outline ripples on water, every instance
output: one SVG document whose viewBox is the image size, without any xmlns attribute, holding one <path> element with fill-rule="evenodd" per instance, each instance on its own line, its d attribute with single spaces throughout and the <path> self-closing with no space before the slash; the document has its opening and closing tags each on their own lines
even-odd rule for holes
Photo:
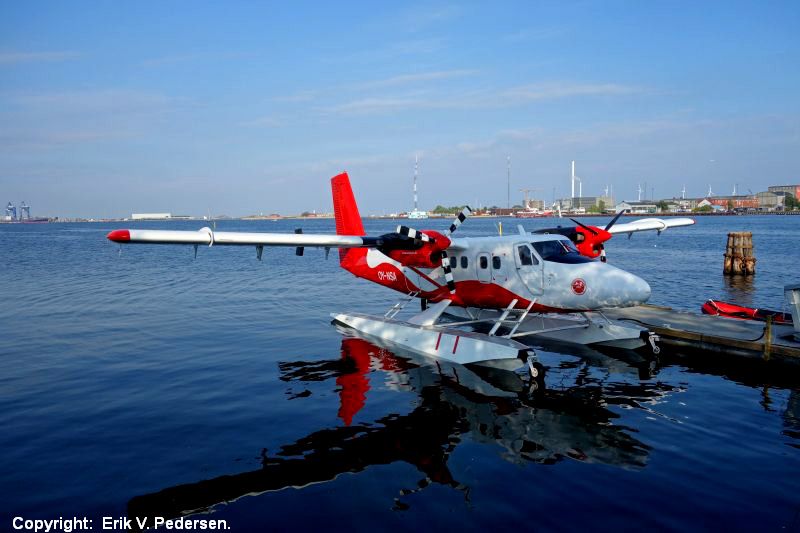
<svg viewBox="0 0 800 533">
<path fill-rule="evenodd" d="M 316 249 L 296 258 L 292 249 L 265 250 L 263 263 L 256 262 L 254 249 L 201 249 L 195 261 L 190 247 L 130 246 L 122 251 L 104 239 L 109 224 L 0 225 L 1 372 L 0 377 L 0 517 L 6 530 L 9 517 L 108 516 L 139 513 L 172 516 L 208 508 L 237 530 L 321 526 L 338 529 L 426 527 L 480 529 L 497 526 L 609 529 L 650 527 L 691 529 L 800 527 L 800 390 L 793 375 L 765 376 L 755 368 L 723 369 L 713 363 L 662 362 L 659 368 L 636 356 L 574 349 L 539 348 L 540 359 L 548 366 L 547 388 L 532 394 L 516 376 L 442 374 L 425 362 L 344 336 L 328 323 L 331 311 L 382 312 L 394 301 L 391 292 L 354 278 Z M 607 247 L 611 262 L 646 278 L 653 288 L 652 302 L 695 311 L 707 297 L 781 309 L 783 284 L 797 280 L 800 250 L 786 244 L 800 239 L 799 217 L 700 218 L 696 226 L 655 235 L 617 236 Z M 753 230 L 759 272 L 752 281 L 728 280 L 721 275 L 726 231 Z M 218 229 L 262 231 L 333 231 L 333 221 L 221 222 Z M 462 229 L 464 235 L 493 235 L 495 220 L 470 220 Z M 367 221 L 370 233 L 390 231 L 397 222 Z M 196 229 L 201 223 L 140 224 L 140 226 Z M 552 224 L 552 220 L 525 221 L 528 229 Z"/>
</svg>

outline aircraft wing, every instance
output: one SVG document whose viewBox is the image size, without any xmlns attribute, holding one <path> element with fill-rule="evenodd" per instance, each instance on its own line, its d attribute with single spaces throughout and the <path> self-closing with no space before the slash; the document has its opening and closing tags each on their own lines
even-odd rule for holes
<svg viewBox="0 0 800 533">
<path fill-rule="evenodd" d="M 651 218 L 635 220 L 631 222 L 616 224 L 606 231 L 612 234 L 630 233 L 644 231 L 650 231 L 654 230 L 660 232 L 672 227 L 688 226 L 696 223 L 692 218 L 669 218 L 667 219 Z"/>
<path fill-rule="evenodd" d="M 112 231 L 106 236 L 109 240 L 121 243 L 178 244 L 201 245 L 239 245 L 345 248 L 369 246 L 363 237 L 329 234 L 276 233 L 232 232 L 214 231 L 209 228 L 203 228 L 197 231 L 145 230 L 125 229 Z"/>
</svg>

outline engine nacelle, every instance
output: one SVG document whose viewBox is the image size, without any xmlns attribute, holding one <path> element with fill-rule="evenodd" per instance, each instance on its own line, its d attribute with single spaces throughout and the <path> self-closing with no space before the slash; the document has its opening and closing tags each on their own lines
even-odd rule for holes
<svg viewBox="0 0 800 533">
<path fill-rule="evenodd" d="M 441 266 L 441 253 L 449 247 L 451 243 L 450 239 L 438 232 L 430 230 L 426 230 L 421 232 L 425 234 L 432 239 L 428 242 L 424 242 L 417 240 L 412 241 L 413 247 L 410 246 L 401 248 L 394 246 L 379 247 L 379 250 L 394 260 L 400 263 L 404 266 L 422 268 L 436 268 Z"/>
<path fill-rule="evenodd" d="M 583 255 L 592 258 L 597 258 L 601 252 L 601 245 L 612 237 L 612 234 L 596 226 L 592 226 L 592 229 L 596 231 L 598 235 L 595 235 L 581 227 L 577 227 L 575 237 L 570 239 L 575 242 L 578 251 Z"/>
</svg>

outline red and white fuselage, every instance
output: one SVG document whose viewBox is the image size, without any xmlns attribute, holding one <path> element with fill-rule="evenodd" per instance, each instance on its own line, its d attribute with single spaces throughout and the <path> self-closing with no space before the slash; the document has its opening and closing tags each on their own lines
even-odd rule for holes
<svg viewBox="0 0 800 533">
<path fill-rule="evenodd" d="M 341 267 L 357 276 L 405 294 L 411 294 L 434 303 L 447 300 L 454 306 L 488 309 L 505 309 L 515 300 L 518 308 L 542 312 L 571 312 L 640 305 L 650 297 L 650 287 L 643 279 L 605 263 L 582 256 L 565 235 L 520 233 L 516 235 L 454 238 L 451 234 L 465 218 L 461 214 L 447 234 L 429 230 L 418 231 L 398 228 L 398 232 L 375 237 L 366 236 L 347 174 L 341 174 L 331 179 L 336 223 L 336 234 L 296 234 L 218 232 L 205 227 L 198 231 L 116 230 L 108 234 L 109 240 L 122 243 L 185 244 L 200 246 L 241 245 L 256 246 L 259 259 L 264 246 L 277 246 L 338 248 Z"/>
</svg>

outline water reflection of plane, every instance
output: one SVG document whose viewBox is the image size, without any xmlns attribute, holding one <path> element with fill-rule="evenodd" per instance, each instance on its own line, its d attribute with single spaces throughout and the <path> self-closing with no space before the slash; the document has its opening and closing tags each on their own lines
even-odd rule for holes
<svg viewBox="0 0 800 533">
<path fill-rule="evenodd" d="M 199 512 L 244 496 L 330 481 L 343 473 L 357 473 L 371 466 L 403 461 L 417 468 L 424 477 L 415 488 L 400 490 L 401 495 L 421 490 L 433 482 L 468 492 L 448 468 L 448 457 L 463 439 L 499 446 L 500 455 L 508 461 L 552 464 L 567 458 L 628 468 L 644 468 L 650 448 L 630 435 L 625 427 L 610 423 L 619 416 L 605 407 L 610 404 L 631 404 L 656 400 L 674 389 L 657 384 L 618 385 L 608 388 L 590 381 L 570 387 L 540 389 L 530 396 L 527 382 L 510 372 L 473 374 L 462 367 L 447 369 L 398 356 L 358 338 L 344 338 L 340 360 L 280 363 L 281 379 L 290 383 L 335 379 L 340 391 L 339 415 L 345 426 L 320 430 L 283 447 L 275 456 L 263 455 L 261 469 L 173 487 L 151 494 L 135 497 L 128 504 L 129 517 L 173 517 Z M 412 412 L 404 415 L 391 414 L 370 423 L 352 425 L 353 418 L 365 404 L 370 378 L 381 374 L 389 389 L 414 392 L 420 398 Z"/>
</svg>

